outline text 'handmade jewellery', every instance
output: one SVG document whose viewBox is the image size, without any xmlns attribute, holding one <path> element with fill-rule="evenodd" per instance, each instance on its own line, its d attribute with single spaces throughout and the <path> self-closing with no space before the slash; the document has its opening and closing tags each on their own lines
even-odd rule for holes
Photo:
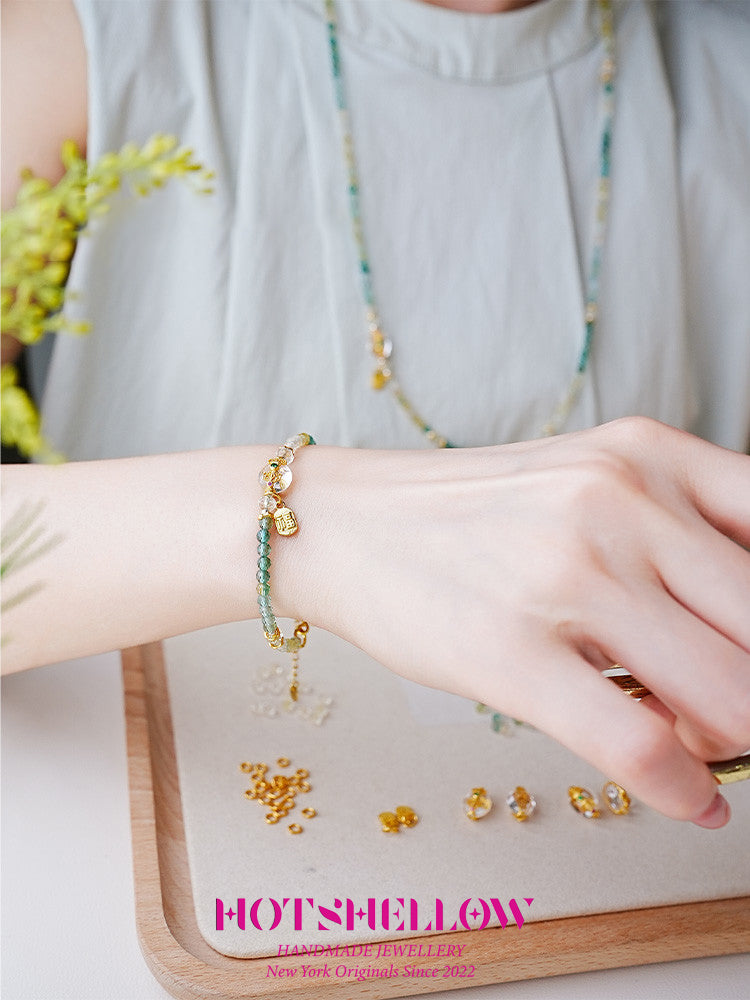
<svg viewBox="0 0 750 1000">
<path fill-rule="evenodd" d="M 349 207 L 361 278 L 366 320 L 369 333 L 369 349 L 374 361 L 370 387 L 376 390 L 389 389 L 398 404 L 423 435 L 436 447 L 454 447 L 452 443 L 423 419 L 406 395 L 396 377 L 392 357 L 393 343 L 384 333 L 373 290 L 371 263 L 364 235 L 360 201 L 360 183 L 342 71 L 335 0 L 324 0 L 328 30 L 331 66 L 346 168 Z M 598 0 L 601 39 L 604 53 L 599 75 L 601 87 L 601 128 L 599 144 L 599 171 L 595 200 L 592 247 L 584 309 L 584 335 L 572 379 L 560 398 L 550 418 L 540 429 L 540 436 L 550 436 L 560 432 L 580 394 L 588 365 L 597 322 L 600 271 L 607 224 L 610 190 L 610 155 L 615 103 L 615 49 L 614 26 L 611 0 Z"/>
<path fill-rule="evenodd" d="M 292 669 L 289 692 L 293 701 L 297 701 L 299 651 L 305 644 L 309 626 L 305 621 L 296 622 L 293 637 L 285 638 L 281 632 L 271 605 L 270 588 L 270 533 L 272 524 L 281 536 L 290 536 L 297 532 L 298 524 L 293 511 L 287 507 L 281 497 L 289 488 L 293 478 L 290 466 L 298 449 L 315 443 L 310 434 L 300 433 L 289 439 L 278 449 L 275 457 L 271 458 L 259 473 L 259 482 L 264 488 L 264 494 L 260 501 L 258 518 L 260 526 L 257 533 L 258 551 L 257 589 L 260 614 L 266 638 L 272 648 L 284 650 L 292 655 Z"/>
</svg>

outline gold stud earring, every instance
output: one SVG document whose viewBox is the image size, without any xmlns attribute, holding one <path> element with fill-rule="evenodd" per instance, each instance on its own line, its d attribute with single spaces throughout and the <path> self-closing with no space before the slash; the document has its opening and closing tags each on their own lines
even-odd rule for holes
<svg viewBox="0 0 750 1000">
<path fill-rule="evenodd" d="M 506 797 L 506 802 L 514 818 L 519 822 L 523 822 L 529 819 L 536 807 L 536 799 L 522 786 L 518 786 Z"/>
<path fill-rule="evenodd" d="M 631 802 L 629 795 L 624 788 L 612 780 L 608 780 L 604 785 L 602 789 L 602 793 L 606 804 L 609 810 L 616 815 L 624 815 L 628 813 L 630 808 Z"/>
<path fill-rule="evenodd" d="M 473 821 L 477 821 L 487 815 L 493 806 L 492 800 L 483 787 L 476 787 L 472 789 L 471 794 L 464 799 L 464 810 L 467 818 Z"/>
<path fill-rule="evenodd" d="M 588 819 L 599 818 L 601 814 L 597 797 L 587 789 L 576 786 L 570 786 L 568 792 L 570 803 L 574 809 Z"/>
</svg>

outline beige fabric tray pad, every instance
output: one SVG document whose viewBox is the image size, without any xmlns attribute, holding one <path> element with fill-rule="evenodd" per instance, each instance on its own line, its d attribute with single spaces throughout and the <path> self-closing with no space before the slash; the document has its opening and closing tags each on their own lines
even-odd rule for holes
<svg viewBox="0 0 750 1000">
<path fill-rule="evenodd" d="M 303 696 L 312 704 L 321 693 L 333 697 L 330 713 L 320 726 L 283 711 L 274 719 L 255 714 L 249 706 L 259 700 L 251 685 L 257 671 L 287 662 L 268 649 L 256 622 L 219 627 L 168 640 L 164 644 L 189 860 L 198 926 L 209 944 L 223 954 L 240 957 L 278 956 L 280 946 L 356 944 L 400 937 L 393 928 L 371 930 L 362 919 L 348 932 L 324 920 L 328 929 L 319 931 L 312 907 L 305 902 L 303 931 L 293 931 L 290 914 L 272 931 L 269 899 L 301 898 L 335 910 L 335 901 L 350 899 L 366 911 L 368 898 L 417 900 L 419 932 L 434 930 L 435 899 L 442 900 L 446 931 L 457 920 L 463 900 L 499 899 L 508 914 L 507 901 L 515 897 L 527 921 L 750 894 L 750 865 L 746 848 L 750 816 L 750 781 L 725 788 L 735 816 L 724 831 L 705 831 L 669 820 L 635 801 L 629 816 L 586 821 L 568 806 L 567 786 L 578 783 L 599 792 L 605 777 L 539 732 L 523 727 L 503 736 L 491 730 L 490 717 L 465 700 L 419 687 L 395 676 L 342 640 L 314 629 L 301 660 L 301 681 L 315 689 Z M 263 761 L 277 774 L 276 758 L 285 755 L 310 772 L 311 792 L 298 796 L 298 807 L 277 825 L 265 824 L 263 807 L 243 796 L 249 782 L 238 763 Z M 216 897 L 229 907 L 237 898 L 266 900 L 257 912 L 263 931 L 227 920 L 222 931 L 216 929 Z M 416 827 L 388 836 L 381 832 L 377 814 L 403 803 L 413 806 L 422 818 Z M 537 797 L 538 809 L 530 822 L 515 823 L 503 801 L 516 784 L 523 784 Z M 487 818 L 473 824 L 463 815 L 462 800 L 473 786 L 485 785 L 496 805 Z M 290 821 L 301 822 L 305 832 L 294 837 L 285 829 Z M 307 821 L 299 810 L 312 805 L 319 815 Z"/>
</svg>

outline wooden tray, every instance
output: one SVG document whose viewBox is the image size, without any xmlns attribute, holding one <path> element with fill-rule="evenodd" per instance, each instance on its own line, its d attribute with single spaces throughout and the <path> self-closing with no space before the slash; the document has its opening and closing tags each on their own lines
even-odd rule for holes
<svg viewBox="0 0 750 1000">
<path fill-rule="evenodd" d="M 522 929 L 512 926 L 408 939 L 410 944 L 466 944 L 476 973 L 472 979 L 408 978 L 354 980 L 348 979 L 268 978 L 268 959 L 239 959 L 222 956 L 207 944 L 198 930 L 192 898 L 168 693 L 161 644 L 152 644 L 122 652 L 125 699 L 137 932 L 147 965 L 166 990 L 177 998 L 248 1000 L 255 998 L 322 1000 L 333 997 L 387 998 L 479 985 L 695 957 L 750 951 L 750 897 L 693 903 L 524 924 Z M 273 965 L 292 968 L 301 964 L 299 958 L 273 958 Z M 430 969 L 435 959 L 413 958 L 409 964 Z M 323 968 L 324 960 L 305 956 L 305 965 Z"/>
</svg>

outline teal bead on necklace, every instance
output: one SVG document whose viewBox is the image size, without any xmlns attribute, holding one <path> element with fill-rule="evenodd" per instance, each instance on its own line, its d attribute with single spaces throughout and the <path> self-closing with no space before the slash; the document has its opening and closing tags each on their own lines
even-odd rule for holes
<svg viewBox="0 0 750 1000">
<path fill-rule="evenodd" d="M 372 269 L 365 239 L 360 200 L 361 187 L 355 155 L 343 77 L 338 28 L 338 14 L 335 0 L 324 0 L 327 25 L 334 100 L 338 115 L 347 180 L 349 211 L 359 270 L 362 296 L 374 367 L 371 376 L 371 387 L 377 391 L 390 390 L 397 404 L 424 437 L 437 447 L 455 447 L 448 438 L 437 431 L 417 411 L 397 380 L 392 359 L 393 343 L 384 334 L 373 291 Z M 560 397 L 549 420 L 539 429 L 539 436 L 549 436 L 561 432 L 579 398 L 588 370 L 598 319 L 599 279 L 607 226 L 610 192 L 611 149 L 615 104 L 616 52 L 612 0 L 598 0 L 600 34 L 603 58 L 599 73 L 601 133 L 598 149 L 599 167 L 593 214 L 593 243 L 583 308 L 583 338 L 570 382 Z"/>
</svg>

